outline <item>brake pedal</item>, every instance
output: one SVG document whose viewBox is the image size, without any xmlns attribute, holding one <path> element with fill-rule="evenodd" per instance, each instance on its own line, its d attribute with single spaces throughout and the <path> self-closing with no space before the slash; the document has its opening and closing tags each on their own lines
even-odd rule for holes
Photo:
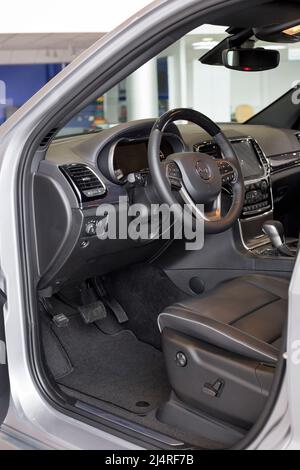
<svg viewBox="0 0 300 470">
<path fill-rule="evenodd" d="M 90 324 L 100 320 L 103 320 L 107 315 L 107 311 L 105 306 L 103 302 L 101 301 L 97 301 L 83 306 L 78 306 L 78 309 L 83 319 L 86 324 Z"/>
</svg>

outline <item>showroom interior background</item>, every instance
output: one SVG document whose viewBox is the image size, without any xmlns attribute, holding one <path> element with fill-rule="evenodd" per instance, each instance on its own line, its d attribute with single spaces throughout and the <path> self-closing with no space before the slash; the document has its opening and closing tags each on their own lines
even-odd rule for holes
<svg viewBox="0 0 300 470">
<path fill-rule="evenodd" d="M 234 121 L 243 122 L 277 98 L 293 86 L 292 77 L 297 77 L 300 58 L 300 45 L 280 45 L 281 61 L 280 67 L 275 74 L 271 71 L 257 74 L 231 71 L 222 67 L 214 67 L 201 64 L 197 59 L 225 37 L 225 27 L 205 25 L 186 36 L 153 60 L 149 62 L 113 89 L 86 108 L 69 123 L 70 133 L 75 130 L 103 128 L 129 120 L 156 116 L 174 107 L 192 107 L 208 115 L 215 121 L 224 122 Z M 10 115 L 82 51 L 105 33 L 50 33 L 48 34 L 0 34 L 0 124 L 4 122 Z M 278 46 L 267 44 L 269 48 Z"/>
</svg>

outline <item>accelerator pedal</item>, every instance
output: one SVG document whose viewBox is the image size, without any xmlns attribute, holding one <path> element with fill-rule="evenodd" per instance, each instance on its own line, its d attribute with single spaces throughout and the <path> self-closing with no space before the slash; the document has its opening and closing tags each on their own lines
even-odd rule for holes
<svg viewBox="0 0 300 470">
<path fill-rule="evenodd" d="M 94 278 L 93 281 L 93 285 L 98 295 L 103 301 L 106 306 L 110 309 L 116 318 L 119 324 L 122 324 L 127 322 L 128 321 L 128 317 L 125 311 L 118 301 L 113 297 L 109 294 L 105 287 L 103 282 L 98 278 Z"/>
</svg>

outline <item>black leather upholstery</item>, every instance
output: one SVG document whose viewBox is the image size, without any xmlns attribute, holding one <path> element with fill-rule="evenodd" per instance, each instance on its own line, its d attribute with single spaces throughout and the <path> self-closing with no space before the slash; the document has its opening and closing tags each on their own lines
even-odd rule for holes
<svg viewBox="0 0 300 470">
<path fill-rule="evenodd" d="M 239 278 L 223 283 L 213 291 L 203 296 L 190 299 L 169 307 L 160 315 L 158 320 L 160 331 L 167 327 L 214 345 L 231 352 L 236 353 L 251 359 L 273 363 L 277 362 L 282 331 L 288 310 L 288 295 L 289 281 L 285 279 L 261 275 L 252 275 Z"/>
</svg>

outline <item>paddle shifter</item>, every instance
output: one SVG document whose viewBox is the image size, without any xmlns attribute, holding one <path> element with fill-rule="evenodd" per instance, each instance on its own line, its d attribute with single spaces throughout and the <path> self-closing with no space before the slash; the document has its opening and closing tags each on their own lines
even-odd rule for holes
<svg viewBox="0 0 300 470">
<path fill-rule="evenodd" d="M 296 252 L 292 250 L 287 246 L 285 237 L 283 224 L 280 221 L 271 220 L 266 222 L 263 226 L 263 232 L 270 238 L 272 245 L 281 255 L 289 257 L 296 257 Z"/>
</svg>

